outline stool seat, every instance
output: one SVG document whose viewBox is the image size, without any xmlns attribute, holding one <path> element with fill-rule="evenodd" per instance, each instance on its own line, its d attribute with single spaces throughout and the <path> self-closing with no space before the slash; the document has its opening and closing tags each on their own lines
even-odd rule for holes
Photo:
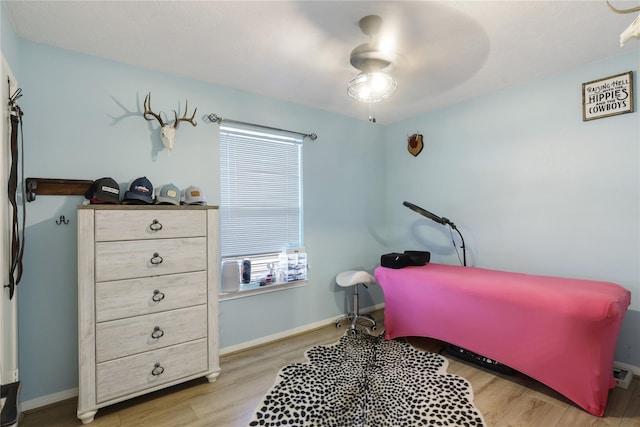
<svg viewBox="0 0 640 427">
<path fill-rule="evenodd" d="M 347 287 L 354 286 L 358 284 L 375 284 L 376 282 L 374 277 L 368 273 L 364 271 L 345 271 L 337 275 L 336 282 L 340 287 Z"/>
<path fill-rule="evenodd" d="M 365 320 L 370 325 L 371 330 L 375 331 L 377 326 L 374 318 L 368 314 L 359 314 L 359 298 L 358 285 L 361 285 L 365 287 L 368 285 L 376 284 L 375 278 L 370 274 L 364 271 L 354 270 L 340 272 L 336 278 L 336 283 L 343 288 L 354 287 L 353 296 L 353 311 L 346 315 L 338 318 L 335 323 L 338 328 L 342 326 L 342 321 L 347 319 L 350 323 L 349 331 L 354 335 L 356 332 L 356 325 L 359 320 Z"/>
</svg>

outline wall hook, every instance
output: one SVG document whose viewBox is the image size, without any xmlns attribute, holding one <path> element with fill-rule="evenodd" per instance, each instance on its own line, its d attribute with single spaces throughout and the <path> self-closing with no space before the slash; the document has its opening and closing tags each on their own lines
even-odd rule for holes
<svg viewBox="0 0 640 427">
<path fill-rule="evenodd" d="M 62 215 L 61 215 L 59 219 L 60 220 L 56 220 L 56 224 L 59 225 L 63 224 L 67 225 L 69 222 L 69 220 L 64 217 L 66 216 Z"/>
</svg>

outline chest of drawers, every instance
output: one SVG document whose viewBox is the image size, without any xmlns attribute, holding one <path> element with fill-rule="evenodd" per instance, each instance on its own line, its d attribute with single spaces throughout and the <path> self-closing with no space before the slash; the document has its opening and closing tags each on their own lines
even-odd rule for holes
<svg viewBox="0 0 640 427">
<path fill-rule="evenodd" d="M 89 205 L 78 207 L 78 268 L 79 392 L 77 416 L 85 424 L 91 422 L 99 408 L 169 386 L 203 376 L 214 382 L 219 373 L 218 342 L 218 207 L 208 206 L 145 206 Z"/>
</svg>

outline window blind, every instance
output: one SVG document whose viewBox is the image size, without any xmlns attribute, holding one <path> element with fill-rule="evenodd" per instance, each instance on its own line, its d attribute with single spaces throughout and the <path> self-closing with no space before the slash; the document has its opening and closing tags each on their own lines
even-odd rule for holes
<svg viewBox="0 0 640 427">
<path fill-rule="evenodd" d="M 302 193 L 301 156 L 302 138 L 274 131 L 265 132 L 262 128 L 243 125 L 220 125 L 221 202 L 219 207 L 221 227 L 221 257 L 237 257 L 279 252 L 287 245 L 302 246 Z"/>
</svg>

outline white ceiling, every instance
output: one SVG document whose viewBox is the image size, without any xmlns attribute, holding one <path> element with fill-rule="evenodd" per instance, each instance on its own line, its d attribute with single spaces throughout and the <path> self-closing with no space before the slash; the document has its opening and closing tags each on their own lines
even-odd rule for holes
<svg viewBox="0 0 640 427">
<path fill-rule="evenodd" d="M 531 80 L 620 54 L 636 52 L 640 61 L 640 41 L 632 39 L 621 49 L 618 36 L 633 20 L 637 14 L 618 15 L 611 12 L 604 1 L 81 1 L 49 1 L 5 0 L 15 31 L 23 38 L 142 67 L 240 89 L 254 93 L 318 108 L 367 120 L 369 108 L 348 98 L 345 84 L 359 72 L 348 63 L 351 49 L 369 40 L 358 27 L 358 20 L 369 13 L 383 16 L 383 29 L 395 34 L 398 52 L 405 58 L 392 72 L 399 87 L 391 98 L 376 105 L 374 111 L 379 123 L 389 123 Z M 610 0 L 618 8 L 639 7 L 640 1 Z"/>
</svg>

